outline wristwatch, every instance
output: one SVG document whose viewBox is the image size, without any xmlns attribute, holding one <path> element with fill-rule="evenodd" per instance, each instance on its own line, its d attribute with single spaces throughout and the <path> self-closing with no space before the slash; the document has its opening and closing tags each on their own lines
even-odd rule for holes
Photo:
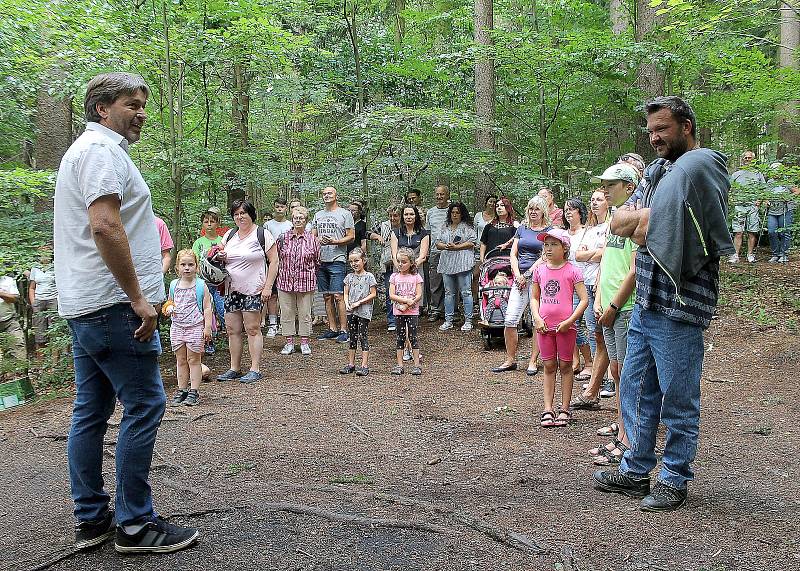
<svg viewBox="0 0 800 571">
<path fill-rule="evenodd" d="M 617 312 L 619 312 L 620 308 L 615 304 L 613 302 L 609 304 L 611 308 L 612 308 Z"/>
</svg>

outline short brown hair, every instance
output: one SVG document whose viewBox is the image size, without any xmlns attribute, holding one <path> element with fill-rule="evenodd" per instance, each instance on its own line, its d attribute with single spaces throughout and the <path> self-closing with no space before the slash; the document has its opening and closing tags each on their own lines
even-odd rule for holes
<svg viewBox="0 0 800 571">
<path fill-rule="evenodd" d="M 84 102 L 85 117 L 87 122 L 99 122 L 101 118 L 97 110 L 97 103 L 112 104 L 121 96 L 126 95 L 132 95 L 138 91 L 143 91 L 146 97 L 149 97 L 150 91 L 143 78 L 139 75 L 122 72 L 114 72 L 97 75 L 89 81 Z"/>
</svg>

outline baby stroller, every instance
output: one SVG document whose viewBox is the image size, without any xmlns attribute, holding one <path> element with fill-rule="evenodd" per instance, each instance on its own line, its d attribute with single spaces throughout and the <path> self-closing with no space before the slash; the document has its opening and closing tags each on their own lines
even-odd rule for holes
<svg viewBox="0 0 800 571">
<path fill-rule="evenodd" d="M 504 324 L 513 281 L 513 276 L 509 256 L 497 256 L 486 259 L 481 266 L 479 276 L 479 299 L 480 319 L 478 323 L 483 346 L 487 350 L 491 349 L 493 339 L 503 339 Z M 530 337 L 532 333 L 530 310 L 526 308 L 518 327 Z"/>
</svg>

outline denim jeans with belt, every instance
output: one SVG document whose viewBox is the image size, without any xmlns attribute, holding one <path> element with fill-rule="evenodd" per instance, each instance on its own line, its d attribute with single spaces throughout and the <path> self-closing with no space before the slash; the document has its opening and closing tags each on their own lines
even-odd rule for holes
<svg viewBox="0 0 800 571">
<path fill-rule="evenodd" d="M 132 336 L 142 322 L 128 304 L 118 304 L 81 317 L 67 320 L 72 331 L 76 386 L 76 394 L 67 448 L 69 469 L 75 517 L 80 521 L 100 520 L 108 510 L 109 494 L 105 491 L 102 468 L 104 436 L 117 399 L 122 403 L 123 413 L 117 438 L 116 453 L 116 518 L 119 526 L 144 522 L 154 517 L 151 490 L 148 479 L 156 436 L 165 408 L 166 399 L 158 363 L 161 346 L 157 330 L 148 342 L 139 342 Z"/>
<path fill-rule="evenodd" d="M 655 468 L 657 460 L 655 453 L 656 435 L 660 421 L 666 426 L 666 439 L 662 468 L 657 479 L 673 488 L 684 489 L 693 478 L 691 464 L 696 455 L 699 431 L 700 407 L 700 381 L 704 352 L 703 330 L 700 326 L 673 320 L 662 313 L 643 309 L 638 303 L 633 310 L 628 333 L 627 352 L 620 385 L 622 417 L 630 443 L 630 450 L 625 452 L 619 472 L 635 477 L 645 477 Z"/>
</svg>

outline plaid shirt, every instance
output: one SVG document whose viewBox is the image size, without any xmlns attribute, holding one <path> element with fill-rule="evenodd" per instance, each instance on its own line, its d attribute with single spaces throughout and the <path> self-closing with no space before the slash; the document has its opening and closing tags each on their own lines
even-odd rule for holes
<svg viewBox="0 0 800 571">
<path fill-rule="evenodd" d="M 279 290 L 298 293 L 316 291 L 316 271 L 320 264 L 320 241 L 308 230 L 298 236 L 292 229 L 278 237 L 277 248 L 279 259 L 279 268 L 276 286 Z"/>
</svg>

